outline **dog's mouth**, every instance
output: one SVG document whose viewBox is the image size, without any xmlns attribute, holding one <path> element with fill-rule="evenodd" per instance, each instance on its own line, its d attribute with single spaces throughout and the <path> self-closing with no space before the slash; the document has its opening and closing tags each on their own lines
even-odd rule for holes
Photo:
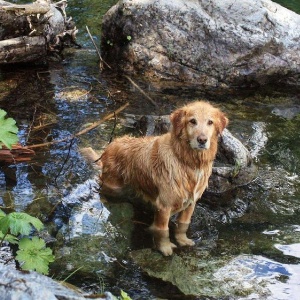
<svg viewBox="0 0 300 300">
<path fill-rule="evenodd" d="M 189 142 L 190 146 L 192 149 L 200 151 L 207 150 L 209 149 L 209 142 L 204 143 L 200 143 L 197 141 L 193 140 Z"/>
<path fill-rule="evenodd" d="M 208 149 L 207 144 L 204 144 L 198 143 L 198 149 L 201 150 L 207 150 Z"/>
</svg>

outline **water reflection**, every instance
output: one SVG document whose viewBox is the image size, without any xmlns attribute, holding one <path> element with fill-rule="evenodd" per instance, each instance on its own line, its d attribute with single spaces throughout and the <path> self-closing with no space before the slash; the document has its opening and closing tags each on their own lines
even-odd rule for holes
<svg viewBox="0 0 300 300">
<path fill-rule="evenodd" d="M 181 259 L 182 268 L 192 266 L 197 273 L 198 281 L 202 280 L 202 267 L 209 273 L 209 269 L 199 265 L 199 258 L 210 254 L 208 262 L 217 261 L 222 265 L 229 263 L 218 269 L 208 284 L 216 285 L 214 279 L 219 278 L 224 285 L 225 292 L 228 284 L 251 295 L 240 294 L 239 299 L 296 299 L 300 293 L 299 274 L 300 226 L 299 222 L 300 184 L 298 173 L 300 167 L 299 120 L 299 95 L 294 91 L 275 92 L 274 87 L 261 91 L 245 91 L 241 94 L 225 95 L 212 92 L 206 95 L 203 91 L 174 89 L 161 92 L 149 83 L 136 79 L 146 92 L 159 103 L 161 114 L 168 114 L 173 108 L 200 96 L 218 103 L 227 113 L 231 121 L 230 130 L 248 146 L 260 169 L 258 179 L 246 187 L 242 187 L 225 196 L 222 203 L 207 202 L 198 206 L 191 233 L 198 243 L 194 249 L 179 249 L 179 256 L 185 258 L 194 255 L 198 262 L 189 266 L 189 260 Z M 98 285 L 99 273 L 104 279 L 108 289 L 123 288 L 135 299 L 153 299 L 159 296 L 167 298 L 170 291 L 183 300 L 183 295 L 176 289 L 159 281 L 160 291 L 157 282 L 145 277 L 139 267 L 131 261 L 129 252 L 151 247 L 146 241 L 145 224 L 149 221 L 141 210 L 138 216 L 128 203 L 114 206 L 104 205 L 95 190 L 94 171 L 79 154 L 78 147 L 91 146 L 98 150 L 105 147 L 111 136 L 114 122 L 107 122 L 86 135 L 44 148 L 38 148 L 32 162 L 0 167 L 0 202 L 3 206 L 37 215 L 48 221 L 49 230 L 58 241 L 55 245 L 57 261 L 52 270 L 57 276 L 62 276 L 62 269 L 72 272 L 79 267 L 84 266 L 75 281 L 77 285 L 84 286 L 87 277 L 90 285 Z M 99 17 L 114 1 L 96 2 L 70 1 L 69 8 L 81 30 L 79 36 L 83 45 L 91 48 L 67 52 L 62 64 L 43 69 L 2 70 L 0 86 L 10 85 L 0 97 L 0 103 L 20 125 L 21 143 L 33 144 L 63 139 L 72 135 L 121 105 L 125 101 L 130 100 L 129 112 L 140 114 L 158 114 L 142 95 L 124 79 L 115 75 L 110 78 L 100 72 L 96 53 L 92 49 L 84 30 L 87 18 L 96 39 L 100 33 Z M 47 124 L 40 131 L 33 131 L 34 126 Z M 120 134 L 123 130 L 120 125 L 113 134 Z M 133 231 L 138 240 L 131 240 Z M 210 294 L 211 299 L 219 297 Z"/>
<path fill-rule="evenodd" d="M 300 271 L 300 265 L 293 265 L 281 264 L 265 258 L 261 256 L 243 256 L 237 258 L 230 262 L 227 266 L 220 270 L 220 274 L 226 274 L 229 281 L 228 284 L 243 285 L 245 290 L 249 290 L 251 285 L 255 285 L 256 293 L 252 293 L 246 297 L 239 297 L 239 299 L 289 299 L 294 300 L 298 299 L 300 289 L 298 281 L 298 275 Z M 216 274 L 218 279 L 219 273 Z"/>
<path fill-rule="evenodd" d="M 298 140 L 298 114 L 279 113 L 279 108 L 289 105 L 293 108 L 296 100 L 291 96 L 267 98 L 251 91 L 246 95 L 236 95 L 222 103 L 223 96 L 217 95 L 213 101 L 220 103 L 231 119 L 230 130 L 247 145 L 260 168 L 258 178 L 251 184 L 226 195 L 223 203 L 207 202 L 198 206 L 192 226 L 192 235 L 198 241 L 192 255 L 203 254 L 205 250 L 211 251 L 209 260 L 218 261 L 220 265 L 224 264 L 224 253 L 231 257 L 228 267 L 219 268 L 213 276 L 224 276 L 219 280 L 233 283 L 236 289 L 241 287 L 251 295 L 245 299 L 255 299 L 253 292 L 257 291 L 257 298 L 267 294 L 274 299 L 288 299 L 300 285 L 294 279 L 298 271 L 300 237 L 294 226 L 300 226 L 298 218 L 300 195 L 297 171 L 299 163 Z M 145 239 L 145 215 L 134 216 L 132 208 L 118 205 L 114 207 L 103 205 L 94 188 L 96 183 L 91 179 L 95 174 L 91 166 L 87 164 L 78 151 L 80 147 L 91 146 L 98 150 L 105 147 L 111 136 L 114 122 L 107 122 L 94 130 L 83 136 L 36 150 L 36 155 L 30 163 L 3 167 L 0 176 L 2 205 L 29 212 L 48 221 L 53 234 L 58 240 L 55 249 L 58 259 L 51 269 L 58 277 L 62 265 L 71 272 L 85 264 L 74 283 L 83 285 L 82 278 L 90 278 L 90 283 L 96 282 L 100 271 L 103 276 L 116 279 L 106 281 L 108 289 L 113 289 L 118 284 L 138 300 L 139 290 L 135 287 L 152 285 L 141 274 L 139 269 L 132 262 L 127 266 L 131 270 L 123 271 L 122 262 L 128 260 L 130 251 L 152 246 Z M 137 90 L 131 88 L 128 82 L 104 78 L 99 71 L 93 54 L 81 50 L 66 58 L 64 67 L 50 69 L 45 84 L 47 88 L 42 102 L 35 102 L 35 110 L 29 109 L 32 98 L 21 98 L 26 111 L 19 116 L 15 106 L 7 106 L 19 123 L 25 124 L 20 132 L 22 142 L 36 143 L 67 138 L 97 120 L 122 103 L 117 96 L 122 95 L 122 100 L 130 100 L 130 113 L 154 113 L 151 105 L 146 104 Z M 197 97 L 197 92 L 190 91 L 163 93 L 150 88 L 149 94 L 161 104 L 161 112 L 166 115 L 176 106 Z M 32 133 L 32 120 L 45 120 L 45 114 L 55 116 L 41 132 Z M 158 294 L 157 288 L 143 289 L 146 298 Z M 125 282 L 129 273 L 139 281 L 134 285 Z M 109 90 L 120 91 L 115 98 L 108 98 Z M 183 260 L 190 250 L 182 249 Z M 122 129 L 117 127 L 115 134 L 121 134 Z M 132 242 L 131 236 L 142 237 Z M 248 252 L 259 256 L 245 256 Z M 10 98 L 16 92 L 12 90 Z M 133 220 L 137 222 L 133 228 Z M 27 90 L 26 95 L 32 94 Z"/>
<path fill-rule="evenodd" d="M 288 255 L 300 258 L 300 243 L 296 243 L 298 244 L 285 245 L 275 244 L 274 247 L 279 250 L 283 252 L 284 255 Z"/>
</svg>

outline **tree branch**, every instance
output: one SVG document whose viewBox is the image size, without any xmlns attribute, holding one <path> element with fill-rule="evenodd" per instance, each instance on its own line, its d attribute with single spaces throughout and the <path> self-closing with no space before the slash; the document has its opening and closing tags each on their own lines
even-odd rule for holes
<svg viewBox="0 0 300 300">
<path fill-rule="evenodd" d="M 122 106 L 115 111 L 105 116 L 104 117 L 104 118 L 96 122 L 95 122 L 87 128 L 78 132 L 73 135 L 70 135 L 69 137 L 59 140 L 52 141 L 50 142 L 27 146 L 27 148 L 31 149 L 35 148 L 39 148 L 48 146 L 62 142 L 64 142 L 79 136 L 85 134 L 91 130 L 97 127 L 106 121 L 110 119 L 124 110 L 129 104 L 128 102 Z"/>
</svg>

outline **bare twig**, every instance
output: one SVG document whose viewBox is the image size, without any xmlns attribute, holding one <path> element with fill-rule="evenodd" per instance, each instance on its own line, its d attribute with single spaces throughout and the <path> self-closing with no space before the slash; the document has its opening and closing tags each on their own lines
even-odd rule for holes
<svg viewBox="0 0 300 300">
<path fill-rule="evenodd" d="M 49 142 L 40 144 L 32 145 L 26 147 L 31 149 L 34 148 L 39 148 L 48 146 L 62 142 L 64 142 L 84 134 L 97 127 L 106 121 L 118 114 L 126 108 L 129 104 L 128 102 L 115 111 L 107 115 L 102 119 L 96 122 L 95 122 L 87 128 L 78 132 L 75 134 L 63 139 Z"/>
<path fill-rule="evenodd" d="M 93 44 L 96 50 L 100 60 L 102 62 L 110 69 L 112 68 L 105 62 L 101 56 L 100 52 L 90 32 L 88 26 L 86 26 L 86 29 Z"/>
<path fill-rule="evenodd" d="M 128 102 L 122 106 L 118 109 L 111 113 L 107 115 L 102 119 L 99 121 L 95 122 L 87 128 L 75 134 L 76 137 L 86 133 L 91 130 L 97 127 L 104 122 L 118 114 L 126 108 L 129 104 Z"/>
<path fill-rule="evenodd" d="M 32 130 L 34 121 L 35 121 L 35 117 L 37 110 L 37 106 L 35 105 L 33 114 L 32 121 L 29 126 L 28 132 L 26 140 L 26 144 L 27 144 L 30 136 L 30 134 Z"/>
<path fill-rule="evenodd" d="M 74 139 L 72 139 L 70 144 L 69 147 L 68 152 L 63 164 L 62 164 L 60 169 L 58 173 L 54 179 L 55 184 L 58 186 L 57 181 L 58 178 L 62 172 L 64 167 L 66 164 L 70 156 L 70 152 L 72 147 L 74 143 Z"/>
<path fill-rule="evenodd" d="M 129 76 L 125 75 L 124 75 L 130 82 L 130 83 L 142 93 L 155 107 L 157 109 L 159 109 L 159 107 L 157 103 L 148 95 L 142 90 L 143 89 L 139 87 Z"/>
<path fill-rule="evenodd" d="M 113 138 L 114 132 L 116 128 L 117 122 L 117 118 L 115 114 L 114 119 L 114 124 L 111 134 L 109 141 L 110 144 Z"/>
<path fill-rule="evenodd" d="M 129 76 L 125 75 L 124 75 L 130 82 L 133 86 L 139 90 L 140 92 L 141 93 L 154 105 L 156 109 L 159 109 L 159 107 L 157 103 L 148 95 L 143 91 L 141 87 L 137 86 L 139 85 L 133 81 Z M 93 44 L 96 50 L 100 60 L 103 63 L 110 69 L 112 68 L 105 62 L 101 56 L 100 52 L 89 30 L 88 26 L 86 26 L 86 29 Z M 100 68 L 101 70 L 101 65 Z"/>
</svg>

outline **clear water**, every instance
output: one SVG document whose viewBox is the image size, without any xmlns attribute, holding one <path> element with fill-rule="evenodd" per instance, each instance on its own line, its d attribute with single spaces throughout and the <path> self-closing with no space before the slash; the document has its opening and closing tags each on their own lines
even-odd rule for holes
<svg viewBox="0 0 300 300">
<path fill-rule="evenodd" d="M 219 267 L 213 276 L 222 287 L 226 281 L 237 294 L 239 299 L 265 295 L 265 299 L 296 299 L 299 294 L 300 256 L 300 182 L 299 178 L 300 156 L 299 128 L 300 124 L 299 91 L 280 91 L 271 86 L 260 91 L 243 91 L 243 94 L 224 95 L 183 90 L 159 92 L 153 86 L 141 80 L 140 85 L 160 105 L 160 114 L 168 114 L 175 107 L 190 100 L 205 98 L 221 105 L 231 121 L 230 130 L 246 144 L 254 155 L 259 171 L 257 179 L 249 185 L 224 196 L 224 200 L 206 198 L 198 207 L 192 226 L 191 234 L 196 243 L 195 249 L 179 250 L 179 257 L 194 257 L 180 266 L 183 271 L 187 266 L 186 277 L 198 276 L 197 285 L 202 281 L 208 291 L 210 299 L 221 299 L 209 276 L 214 265 Z M 151 247 L 150 236 L 144 231 L 151 220 L 144 211 L 136 211 L 127 203 L 103 206 L 95 190 L 94 171 L 79 154 L 79 147 L 91 146 L 99 151 L 106 146 L 112 135 L 122 134 L 125 130 L 118 124 L 113 133 L 114 123 L 111 119 L 82 137 L 35 149 L 36 154 L 31 162 L 0 166 L 0 205 L 7 210 L 25 211 L 40 218 L 46 224 L 48 232 L 57 240 L 52 245 L 58 261 L 52 265 L 52 277 L 63 280 L 77 270 L 68 280 L 88 291 L 98 293 L 104 290 L 110 290 L 117 294 L 119 289 L 125 290 L 134 299 L 202 299 L 195 296 L 183 296 L 181 286 L 165 282 L 148 276 L 153 270 L 153 260 L 148 267 L 147 260 L 139 261 L 140 250 Z M 130 105 L 125 112 L 140 114 L 157 114 L 152 106 L 126 79 L 114 75 L 110 77 L 101 73 L 98 66 L 97 57 L 85 29 L 87 24 L 98 44 L 101 31 L 100 18 L 115 1 L 69 1 L 68 14 L 73 16 L 80 31 L 78 37 L 83 49 L 66 52 L 63 62 L 48 68 L 3 68 L 0 72 L 0 106 L 16 119 L 20 130 L 20 138 L 23 143 L 35 144 L 68 138 L 130 100 Z M 300 8 L 298 1 L 276 1 L 299 12 Z M 155 256 L 161 264 L 166 262 Z M 242 294 L 238 287 L 247 292 Z"/>
</svg>

